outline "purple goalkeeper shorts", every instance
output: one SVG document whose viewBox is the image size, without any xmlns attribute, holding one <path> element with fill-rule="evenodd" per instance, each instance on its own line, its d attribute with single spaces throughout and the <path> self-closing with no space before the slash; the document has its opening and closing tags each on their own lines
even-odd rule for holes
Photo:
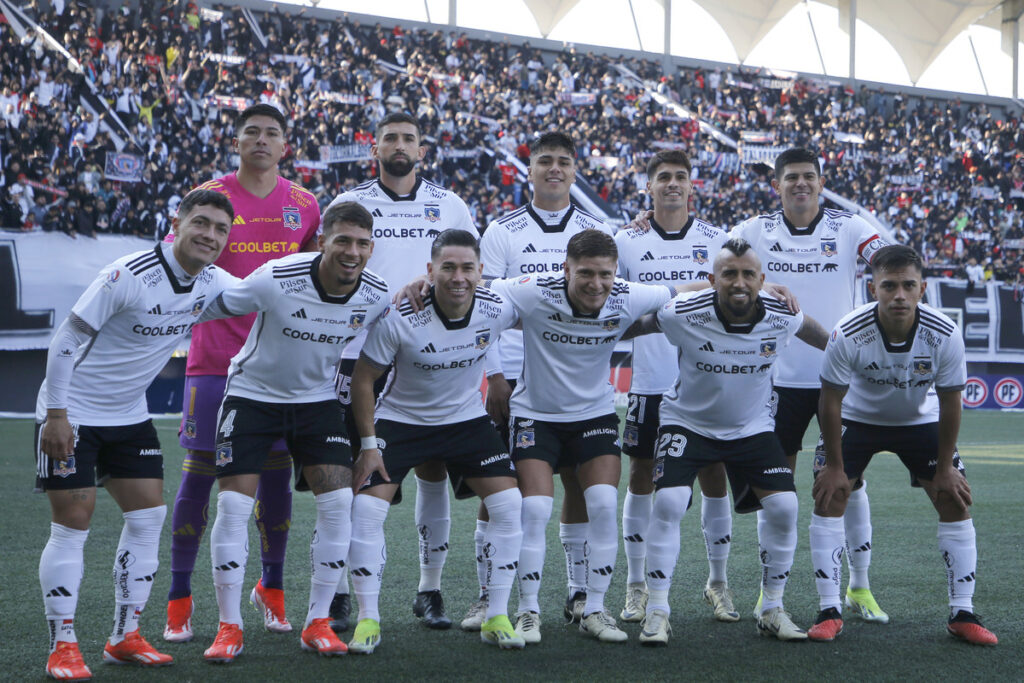
<svg viewBox="0 0 1024 683">
<path fill-rule="evenodd" d="M 179 431 L 179 443 L 183 448 L 195 451 L 206 451 L 211 453 L 215 451 L 216 434 L 218 423 L 218 414 L 224 395 L 226 376 L 200 375 L 198 376 L 186 376 L 185 380 L 182 412 L 183 416 Z M 271 452 L 287 452 L 287 447 L 283 438 L 275 442 L 271 448 Z"/>
</svg>

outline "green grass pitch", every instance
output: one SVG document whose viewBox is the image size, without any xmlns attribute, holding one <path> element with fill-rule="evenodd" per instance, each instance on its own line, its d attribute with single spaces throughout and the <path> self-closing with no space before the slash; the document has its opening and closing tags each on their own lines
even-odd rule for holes
<svg viewBox="0 0 1024 683">
<path fill-rule="evenodd" d="M 97 680 L 315 680 L 330 675 L 391 679 L 501 680 L 541 678 L 548 680 L 628 680 L 695 679 L 711 680 L 956 679 L 1021 680 L 1019 656 L 1024 635 L 1024 601 L 1018 580 L 1024 573 L 1021 537 L 1024 515 L 1020 497 L 1024 476 L 1024 414 L 966 412 L 960 444 L 974 495 L 979 554 L 977 611 L 1002 642 L 995 648 L 977 648 L 954 641 L 945 634 L 946 594 L 942 564 L 936 548 L 936 515 L 922 492 L 908 487 L 908 475 L 894 456 L 878 455 L 867 472 L 874 528 L 872 589 L 891 619 L 890 625 L 864 624 L 849 616 L 844 634 L 834 643 L 784 643 L 757 636 L 752 615 L 759 573 L 753 515 L 736 517 L 729 571 L 742 620 L 735 624 L 716 623 L 699 596 L 707 571 L 697 502 L 681 523 L 682 550 L 671 597 L 673 636 L 668 648 L 644 649 L 637 642 L 638 625 L 625 625 L 631 641 L 622 645 L 598 643 L 562 623 L 561 608 L 565 595 L 564 558 L 553 521 L 549 530 L 546 575 L 542 592 L 543 642 L 524 651 L 500 652 L 482 644 L 475 633 L 429 631 L 410 612 L 418 578 L 413 514 L 414 484 L 406 481 L 406 502 L 393 508 L 387 523 L 389 559 L 381 599 L 383 644 L 373 656 L 324 659 L 300 651 L 298 633 L 279 635 L 263 632 L 256 612 L 246 606 L 247 641 L 244 654 L 227 668 L 204 663 L 201 652 L 213 639 L 217 621 L 206 538 L 201 547 L 194 584 L 196 592 L 195 641 L 177 646 L 161 641 L 169 576 L 169 530 L 162 537 L 161 569 L 141 626 L 144 636 L 177 659 L 173 667 L 146 672 L 101 664 L 101 651 L 111 626 L 113 607 L 110 570 L 122 520 L 112 500 L 101 491 L 86 551 L 86 566 L 76 626 L 85 659 Z M 49 509 L 45 496 L 33 494 L 32 424 L 27 420 L 0 421 L 0 494 L 5 506 L 0 532 L 0 595 L 7 611 L 0 620 L 1 679 L 42 679 L 47 639 L 37 572 L 39 555 L 48 535 Z M 472 534 L 476 502 L 453 502 L 451 546 L 443 583 L 448 609 L 456 624 L 476 595 Z M 785 603 L 799 625 L 810 626 L 818 609 L 808 549 L 811 432 L 796 473 L 800 498 L 799 545 Z M 304 618 L 308 588 L 308 544 L 314 517 L 312 495 L 296 493 L 286 575 L 288 617 L 297 628 Z M 182 457 L 173 420 L 157 421 L 166 456 L 165 499 L 170 505 L 177 488 Z M 617 568 L 607 605 L 617 615 L 624 595 L 625 561 L 621 544 Z M 258 545 L 252 535 L 246 592 L 258 576 Z M 619 499 L 626 486 L 625 467 Z"/>
</svg>

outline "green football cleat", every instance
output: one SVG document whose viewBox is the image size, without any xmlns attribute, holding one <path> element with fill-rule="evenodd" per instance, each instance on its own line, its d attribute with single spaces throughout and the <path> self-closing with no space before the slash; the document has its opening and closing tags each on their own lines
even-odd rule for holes
<svg viewBox="0 0 1024 683">
<path fill-rule="evenodd" d="M 353 637 L 348 646 L 348 652 L 358 654 L 372 654 L 382 641 L 381 631 L 379 621 L 367 618 L 359 620 L 354 631 Z"/>
<path fill-rule="evenodd" d="M 496 645 L 501 649 L 521 649 L 525 647 L 526 642 L 524 638 L 515 631 L 507 615 L 498 615 L 488 619 L 481 625 L 480 632 L 481 640 L 485 643 Z"/>
<path fill-rule="evenodd" d="M 864 621 L 885 624 L 889 623 L 889 617 L 878 605 L 870 590 L 871 589 L 848 589 L 845 598 L 845 606 L 854 613 L 859 615 Z"/>
</svg>

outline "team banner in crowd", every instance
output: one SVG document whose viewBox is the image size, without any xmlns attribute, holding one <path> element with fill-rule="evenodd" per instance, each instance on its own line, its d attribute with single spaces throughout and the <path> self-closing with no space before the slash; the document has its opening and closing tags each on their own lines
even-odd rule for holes
<svg viewBox="0 0 1024 683">
<path fill-rule="evenodd" d="M 833 136 L 836 141 L 842 143 L 861 144 L 865 144 L 865 140 L 860 134 L 844 132 L 833 131 Z"/>
<path fill-rule="evenodd" d="M 340 163 L 346 163 L 367 160 L 372 158 L 370 145 L 352 144 L 348 145 L 333 146 L 325 145 L 319 147 L 320 156 L 320 160 L 329 164 Z"/>
<path fill-rule="evenodd" d="M 219 108 L 226 109 L 232 109 L 241 111 L 249 106 L 249 102 L 248 98 L 238 96 L 216 95 L 211 95 L 207 97 L 208 105 Z"/>
<path fill-rule="evenodd" d="M 322 91 L 319 95 L 322 100 L 352 105 L 361 105 L 365 104 L 366 100 L 365 96 L 349 93 L 326 91 Z"/>
<path fill-rule="evenodd" d="M 107 152 L 104 173 L 105 179 L 124 182 L 139 182 L 142 177 L 145 164 L 144 157 L 127 153 L 113 152 Z"/>
<path fill-rule="evenodd" d="M 759 162 L 774 165 L 775 159 L 787 148 L 782 146 L 767 146 L 744 144 L 739 150 L 739 157 L 743 163 L 747 164 Z"/>
<path fill-rule="evenodd" d="M 230 55 L 218 53 L 207 53 L 205 58 L 209 61 L 231 65 L 242 65 L 247 61 L 244 56 L 236 55 Z"/>
</svg>

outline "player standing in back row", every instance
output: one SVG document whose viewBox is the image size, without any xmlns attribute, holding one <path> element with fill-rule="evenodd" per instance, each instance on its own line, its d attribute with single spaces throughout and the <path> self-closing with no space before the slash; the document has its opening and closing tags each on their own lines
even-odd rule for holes
<svg viewBox="0 0 1024 683">
<path fill-rule="evenodd" d="M 418 176 L 416 168 L 427 152 L 421 143 L 421 132 L 417 119 L 405 113 L 391 113 L 377 124 L 372 154 L 378 165 L 379 177 L 361 184 L 337 197 L 330 205 L 354 200 L 373 214 L 375 250 L 368 267 L 383 278 L 395 292 L 431 261 L 431 243 L 444 229 L 462 229 L 479 236 L 466 204 L 453 193 Z M 415 521 L 419 536 L 420 581 L 413 607 L 414 614 L 428 627 L 446 629 L 452 624 L 445 612 L 441 591 L 441 576 L 448 549 L 450 525 L 450 502 L 447 486 L 447 473 L 442 463 L 432 462 L 415 467 L 417 490 Z M 366 337 L 362 334 L 346 347 L 338 379 L 338 396 L 347 409 L 350 405 L 349 388 L 352 370 Z M 341 577 L 331 610 L 335 631 L 346 630 L 351 607 L 346 570 Z M 359 437 L 351 411 L 346 409 L 346 422 L 353 444 Z"/>
<path fill-rule="evenodd" d="M 782 210 L 752 218 L 735 227 L 730 235 L 747 240 L 761 260 L 766 278 L 790 288 L 799 299 L 802 309 L 827 329 L 831 329 L 841 316 L 853 309 L 858 258 L 870 263 L 873 256 L 886 243 L 865 220 L 844 211 L 819 208 L 819 196 L 824 186 L 820 163 L 815 154 L 804 148 L 790 148 L 777 157 L 772 187 L 781 198 Z M 820 390 L 819 371 L 822 355 L 819 351 L 798 345 L 782 349 L 775 371 L 773 396 L 775 432 L 794 471 L 803 436 L 817 411 Z M 879 607 L 870 590 L 868 574 L 871 558 L 871 521 L 866 486 L 862 483 L 851 495 L 844 519 L 850 569 L 850 581 L 846 595 L 846 604 L 868 621 L 887 623 L 889 618 Z M 758 525 L 764 524 L 759 512 Z"/>
</svg>

